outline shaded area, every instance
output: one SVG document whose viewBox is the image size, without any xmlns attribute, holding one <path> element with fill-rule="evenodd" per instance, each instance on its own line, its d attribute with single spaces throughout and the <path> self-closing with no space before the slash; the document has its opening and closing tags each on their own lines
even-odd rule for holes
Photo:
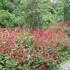
<svg viewBox="0 0 70 70">
<path fill-rule="evenodd" d="M 64 6 L 65 4 L 64 9 L 64 18 L 65 24 L 66 22 L 69 26 L 70 24 L 70 0 L 65 0 Z"/>
<path fill-rule="evenodd" d="M 26 28 L 31 27 L 29 28 L 43 27 L 48 26 L 46 25 L 51 24 L 58 21 L 63 21 L 64 19 L 64 10 L 63 12 L 64 4 L 64 0 L 57 0 L 56 2 L 49 0 L 0 0 L 0 26 L 4 26 L 17 27 L 18 24 L 22 25 L 23 23 L 25 27 Z"/>
</svg>

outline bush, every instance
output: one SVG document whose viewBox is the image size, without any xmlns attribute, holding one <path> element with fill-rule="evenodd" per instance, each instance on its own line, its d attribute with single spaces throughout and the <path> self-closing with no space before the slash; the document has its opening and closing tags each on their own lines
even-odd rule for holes
<svg viewBox="0 0 70 70">
<path fill-rule="evenodd" d="M 15 27 L 18 26 L 19 23 L 20 25 L 24 23 L 21 22 L 25 19 L 22 20 L 23 16 L 17 16 L 14 14 L 9 13 L 9 12 L 4 10 L 0 10 L 0 25 L 6 27 L 7 26 L 11 27 Z"/>
</svg>

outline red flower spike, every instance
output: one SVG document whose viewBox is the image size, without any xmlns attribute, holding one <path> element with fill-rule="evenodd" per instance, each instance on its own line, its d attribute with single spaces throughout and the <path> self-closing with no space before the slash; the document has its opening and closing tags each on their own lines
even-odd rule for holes
<svg viewBox="0 0 70 70">
<path fill-rule="evenodd" d="M 0 53 L 4 53 L 5 49 L 4 47 L 0 47 Z"/>
<path fill-rule="evenodd" d="M 17 55 L 18 57 L 22 57 L 24 52 L 22 48 L 19 48 L 17 51 Z"/>
<path fill-rule="evenodd" d="M 15 54 L 14 51 L 11 51 L 10 54 L 12 58 Z"/>
<path fill-rule="evenodd" d="M 60 64 L 60 62 L 58 61 L 55 63 Z"/>
</svg>

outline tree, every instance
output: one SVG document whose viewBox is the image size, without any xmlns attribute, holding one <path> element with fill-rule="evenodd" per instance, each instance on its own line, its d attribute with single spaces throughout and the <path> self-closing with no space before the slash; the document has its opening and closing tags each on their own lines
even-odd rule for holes
<svg viewBox="0 0 70 70">
<path fill-rule="evenodd" d="M 66 24 L 70 25 L 70 0 L 65 0 L 64 12 L 64 20 Z"/>
<path fill-rule="evenodd" d="M 47 24 L 53 23 L 64 19 L 63 18 L 64 12 L 63 14 L 64 10 L 63 12 L 64 3 L 63 0 L 55 1 L 57 2 L 52 2 L 49 0 L 0 0 L 0 11 L 1 11 L 0 15 L 1 13 L 0 18 L 1 18 L 0 21 L 0 25 L 8 26 L 12 26 L 13 27 L 18 25 L 18 24 L 22 25 L 23 23 L 25 27 L 29 27 L 30 24 L 32 28 L 38 27 L 47 26 Z M 5 13 L 2 13 L 3 10 Z"/>
</svg>

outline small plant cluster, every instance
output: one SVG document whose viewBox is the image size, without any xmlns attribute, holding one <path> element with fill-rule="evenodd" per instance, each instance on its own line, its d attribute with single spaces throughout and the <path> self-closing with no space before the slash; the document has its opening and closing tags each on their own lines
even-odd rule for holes
<svg viewBox="0 0 70 70">
<path fill-rule="evenodd" d="M 62 30 L 46 28 L 39 28 L 33 29 L 29 29 L 26 31 L 23 26 L 22 28 L 18 27 L 17 29 L 10 28 L 8 27 L 6 28 L 0 28 L 0 70 L 50 70 L 55 69 L 53 68 L 57 65 L 55 64 L 60 64 L 59 58 L 61 51 L 65 49 L 70 43 L 69 40 L 70 42 L 70 37 L 68 37 L 67 33 L 66 33 Z"/>
</svg>

